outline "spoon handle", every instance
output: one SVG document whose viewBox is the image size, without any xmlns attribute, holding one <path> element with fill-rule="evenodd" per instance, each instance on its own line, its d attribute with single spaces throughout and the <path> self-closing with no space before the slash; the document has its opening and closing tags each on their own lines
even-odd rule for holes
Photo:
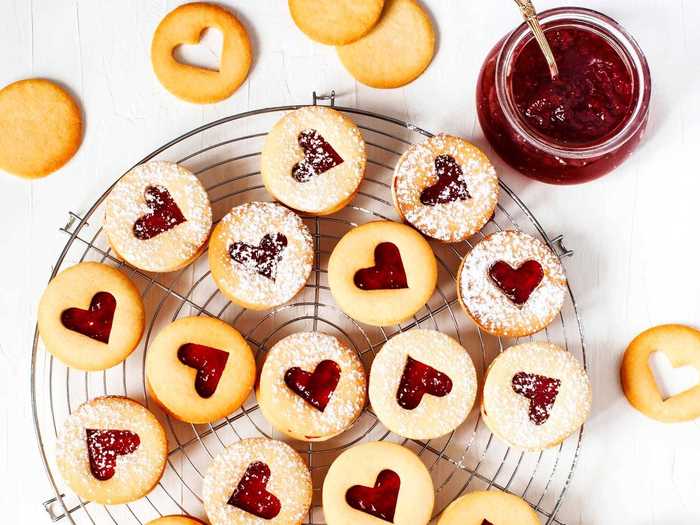
<svg viewBox="0 0 700 525">
<path fill-rule="evenodd" d="M 515 0 L 526 22 L 533 33 L 535 38 L 547 61 L 552 79 L 558 78 L 559 72 L 553 53 L 539 22 L 532 0 Z"/>
</svg>

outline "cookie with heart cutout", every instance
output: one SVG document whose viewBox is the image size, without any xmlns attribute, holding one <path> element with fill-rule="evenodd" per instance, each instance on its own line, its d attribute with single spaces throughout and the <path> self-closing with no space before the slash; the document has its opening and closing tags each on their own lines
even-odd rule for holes
<svg viewBox="0 0 700 525">
<path fill-rule="evenodd" d="M 304 332 L 290 335 L 277 342 L 267 353 L 256 389 L 256 397 L 262 412 L 273 426 L 290 437 L 303 441 L 325 441 L 343 432 L 360 416 L 366 401 L 366 375 L 363 365 L 356 353 L 345 343 L 333 336 L 316 332 Z"/>
<path fill-rule="evenodd" d="M 253 438 L 242 440 L 228 447 L 210 463 L 203 483 L 202 496 L 205 510 L 212 525 L 249 525 L 254 524 L 287 525 L 300 525 L 308 513 L 312 499 L 312 482 L 309 470 L 299 454 L 288 445 L 282 442 L 264 438 Z"/>
<path fill-rule="evenodd" d="M 410 318 L 429 300 L 437 284 L 437 261 L 429 244 L 414 228 L 390 221 L 376 221 L 353 228 L 342 237 L 333 250 L 328 263 L 328 280 L 332 295 L 342 310 L 353 319 L 374 326 L 385 326 L 402 322 Z"/>
<path fill-rule="evenodd" d="M 145 525 L 206 525 L 202 520 L 197 519 L 190 516 L 164 516 L 160 518 L 150 521 Z"/>
<path fill-rule="evenodd" d="M 430 473 L 419 457 L 413 451 L 394 443 L 382 441 L 362 443 L 346 450 L 333 462 L 324 480 L 322 494 L 324 517 L 330 525 L 372 525 L 388 522 L 398 525 L 425 525 L 430 521 L 434 504 L 434 489 Z"/>
<path fill-rule="evenodd" d="M 427 236 L 446 242 L 456 242 L 465 240 L 481 229 L 489 220 L 496 209 L 499 185 L 494 167 L 481 150 L 461 138 L 448 135 L 437 135 L 420 144 L 413 145 L 403 154 L 395 168 L 392 184 L 392 193 L 395 207 L 404 220 Z"/>
<path fill-rule="evenodd" d="M 111 247 L 121 259 L 139 269 L 152 272 L 170 272 L 185 267 L 195 260 L 204 249 L 212 226 L 212 211 L 207 192 L 197 177 L 184 167 L 174 163 L 162 161 L 152 161 L 135 167 L 121 178 L 113 187 L 106 199 L 106 206 L 103 226 Z"/>
<path fill-rule="evenodd" d="M 269 309 L 289 301 L 303 289 L 311 272 L 314 254 L 312 236 L 300 217 L 290 210 L 276 203 L 262 202 L 250 202 L 235 207 L 219 222 L 212 234 L 208 254 L 212 276 L 220 291 L 233 302 L 243 307 L 255 310 Z"/>
<path fill-rule="evenodd" d="M 348 117 L 330 107 L 310 106 L 291 111 L 276 123 L 266 138 L 261 159 L 261 173 L 264 185 L 275 198 L 293 209 L 319 215 L 328 215 L 345 207 L 355 195 L 363 179 L 367 158 L 364 140 L 359 129 Z"/>
<path fill-rule="evenodd" d="M 148 389 L 153 398 L 171 414 L 182 421 L 197 424 L 211 423 L 231 414 L 243 404 L 252 391 L 256 374 L 256 365 L 252 350 L 237 330 L 219 319 L 199 316 L 178 319 L 161 330 L 151 344 L 146 355 L 145 372 Z"/>
<path fill-rule="evenodd" d="M 343 45 L 356 41 L 365 35 L 374 27 L 381 16 L 385 0 L 289 0 L 288 4 L 291 15 L 296 25 L 311 39 L 326 45 Z"/>
<path fill-rule="evenodd" d="M 145 315 L 143 302 L 138 289 L 122 272 L 108 265 L 95 262 L 83 262 L 64 270 L 53 278 L 42 295 L 38 310 L 38 329 L 42 342 L 51 354 L 70 367 L 88 371 L 105 370 L 121 362 L 129 356 L 139 344 L 144 329 Z"/>
<path fill-rule="evenodd" d="M 413 329 L 392 337 L 382 348 L 373 361 L 371 368 L 369 394 L 371 405 L 377 417 L 392 432 L 411 439 L 433 439 L 455 430 L 468 416 L 473 406 L 476 395 L 477 383 L 476 371 L 468 353 L 456 340 L 435 330 Z"/>
<path fill-rule="evenodd" d="M 536 513 L 530 505 L 520 497 L 507 493 L 495 490 L 471 492 L 462 496 L 451 503 L 442 514 L 437 525 L 540 525 L 541 523 Z"/>
<path fill-rule="evenodd" d="M 457 277 L 458 296 L 463 309 L 481 329 L 493 335 L 515 337 L 531 335 L 541 330 L 551 323 L 561 310 L 566 296 L 567 282 L 564 270 L 557 256 L 542 241 L 522 232 L 509 230 L 497 232 L 486 237 L 475 246 L 463 259 Z"/>
<path fill-rule="evenodd" d="M 534 451 L 543 450 L 557 445 L 580 428 L 590 414 L 592 398 L 590 381 L 584 368 L 572 354 L 551 343 L 539 342 L 530 342 L 511 347 L 500 354 L 489 366 L 485 380 L 481 410 L 485 422 L 491 431 L 510 446 L 520 449 Z"/>
<path fill-rule="evenodd" d="M 112 505 L 134 501 L 148 494 L 159 481 L 163 473 L 167 457 L 167 438 L 163 428 L 154 415 L 139 403 L 126 397 L 99 397 L 83 404 L 68 417 L 57 437 L 56 448 L 56 462 L 60 473 L 72 490 L 82 499 L 96 503 Z"/>
</svg>

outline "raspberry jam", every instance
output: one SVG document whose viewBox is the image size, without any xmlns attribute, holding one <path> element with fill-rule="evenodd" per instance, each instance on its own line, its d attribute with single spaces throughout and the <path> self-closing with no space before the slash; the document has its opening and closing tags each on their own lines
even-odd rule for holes
<svg viewBox="0 0 700 525">
<path fill-rule="evenodd" d="M 459 200 L 464 200 L 471 198 L 466 183 L 462 177 L 463 173 L 462 169 L 452 156 L 448 155 L 439 155 L 434 159 L 435 172 L 438 177 L 438 181 L 433 185 L 426 188 L 421 192 L 420 199 L 421 203 L 428 206 L 434 206 L 438 204 L 445 204 Z"/>
<path fill-rule="evenodd" d="M 383 520 L 393 523 L 398 498 L 401 482 L 399 475 L 391 470 L 387 469 L 380 472 L 376 479 L 374 487 L 369 487 L 358 485 L 352 486 L 346 493 L 346 501 L 350 507 Z"/>
<path fill-rule="evenodd" d="M 117 457 L 134 453 L 140 445 L 140 439 L 137 434 L 127 430 L 116 430 L 86 429 L 87 450 L 91 473 L 97 480 L 104 481 L 111 479 L 115 475 L 116 461 Z"/>
<path fill-rule="evenodd" d="M 144 195 L 146 203 L 149 208 L 149 212 L 138 219 L 135 223 L 133 229 L 134 236 L 140 240 L 148 240 L 164 232 L 169 230 L 182 223 L 186 222 L 186 219 L 169 192 L 164 186 L 150 186 L 145 189 Z"/>
<path fill-rule="evenodd" d="M 532 260 L 528 260 L 515 269 L 507 263 L 503 261 L 498 261 L 492 265 L 489 271 L 489 277 L 498 287 L 515 305 L 520 306 L 526 303 L 532 293 L 541 282 L 544 276 L 542 266 L 536 261 Z"/>
<path fill-rule="evenodd" d="M 523 372 L 519 372 L 512 377 L 512 388 L 518 394 L 530 400 L 529 411 L 529 418 L 536 425 L 542 425 L 549 419 L 551 410 L 554 405 L 561 383 L 559 379 Z"/>
<path fill-rule="evenodd" d="M 116 300 L 113 295 L 108 292 L 98 292 L 93 296 L 88 310 L 84 310 L 79 308 L 70 308 L 62 312 L 61 317 L 62 325 L 71 330 L 103 343 L 108 344 L 111 332 L 114 315 L 116 308 Z"/>
<path fill-rule="evenodd" d="M 277 271 L 277 267 L 282 258 L 282 253 L 287 246 L 288 240 L 284 234 L 280 233 L 266 234 L 257 246 L 251 245 L 241 241 L 238 241 L 232 244 L 229 249 L 229 254 L 232 259 L 247 268 L 271 280 L 276 280 Z"/>
<path fill-rule="evenodd" d="M 281 512 L 281 502 L 276 496 L 266 490 L 267 484 L 269 480 L 271 472 L 269 466 L 263 462 L 257 461 L 249 465 L 227 503 L 248 513 L 263 519 L 269 520 L 274 518 Z"/>
<path fill-rule="evenodd" d="M 284 379 L 285 383 L 289 388 L 317 410 L 324 412 L 326 407 L 340 380 L 341 370 L 340 366 L 335 362 L 331 360 L 324 360 L 317 365 L 312 373 L 305 371 L 298 367 L 290 368 L 285 374 Z"/>
<path fill-rule="evenodd" d="M 407 279 L 402 261 L 400 252 L 397 246 L 390 242 L 382 242 L 376 246 L 374 252 L 375 266 L 359 270 L 354 274 L 354 283 L 359 289 L 366 290 L 403 289 L 408 288 Z"/>
<path fill-rule="evenodd" d="M 344 161 L 332 146 L 315 130 L 305 130 L 300 133 L 298 137 L 298 142 L 305 155 L 304 159 L 295 165 L 292 170 L 292 175 L 294 179 L 301 183 L 307 182 L 314 176 L 319 175 L 343 163 Z"/>
<path fill-rule="evenodd" d="M 445 374 L 421 362 L 414 359 L 409 356 L 404 369 L 397 392 L 397 401 L 400 406 L 408 411 L 417 408 L 425 394 L 429 394 L 438 397 L 443 397 L 450 393 L 453 385 L 451 379 Z"/>
<path fill-rule="evenodd" d="M 197 370 L 195 378 L 195 389 L 199 396 L 205 399 L 210 398 L 215 393 L 222 374 L 224 370 L 229 356 L 228 352 L 207 346 L 193 343 L 188 343 L 183 345 L 178 349 L 177 356 L 180 362 L 188 366 Z"/>
</svg>

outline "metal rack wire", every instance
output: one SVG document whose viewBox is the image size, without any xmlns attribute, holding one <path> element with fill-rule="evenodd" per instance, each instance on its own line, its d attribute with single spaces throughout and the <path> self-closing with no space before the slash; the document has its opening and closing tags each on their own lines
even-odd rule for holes
<svg viewBox="0 0 700 525">
<path fill-rule="evenodd" d="M 518 340 L 490 337 L 465 318 L 458 305 L 454 283 L 459 261 L 488 232 L 516 227 L 542 238 L 562 259 L 574 254 L 564 247 L 562 236 L 550 238 L 520 199 L 502 182 L 499 209 L 484 230 L 466 242 L 452 245 L 433 243 L 439 266 L 439 284 L 433 297 L 411 321 L 392 328 L 371 328 L 354 322 L 334 305 L 328 289 L 326 271 L 328 257 L 336 241 L 353 226 L 373 219 L 398 219 L 391 203 L 390 183 L 395 161 L 411 143 L 432 136 L 430 132 L 393 118 L 353 108 L 336 107 L 356 120 L 368 144 L 368 174 L 353 204 L 332 217 L 303 216 L 315 240 L 315 265 L 306 289 L 290 303 L 268 312 L 254 312 L 236 307 L 224 299 L 213 284 L 204 256 L 187 268 L 173 274 L 147 274 L 120 261 L 110 249 L 100 227 L 101 209 L 110 187 L 83 216 L 71 212 L 68 224 L 61 229 L 69 238 L 54 267 L 52 277 L 66 267 L 83 260 L 96 260 L 117 266 L 127 273 L 141 290 L 147 310 L 147 330 L 141 345 L 122 365 L 100 373 L 71 371 L 45 351 L 36 332 L 34 337 L 31 373 L 32 408 L 41 457 L 55 495 L 43 504 L 52 521 L 66 520 L 71 523 L 145 523 L 162 515 L 186 513 L 202 517 L 201 482 L 210 458 L 240 438 L 261 435 L 282 439 L 262 417 L 253 395 L 237 413 L 210 425 L 188 425 L 175 420 L 160 411 L 146 391 L 143 367 L 147 348 L 159 328 L 180 316 L 201 315 L 223 318 L 241 332 L 260 358 L 278 340 L 293 331 L 320 330 L 345 338 L 363 360 L 367 369 L 380 346 L 396 333 L 418 326 L 434 328 L 456 337 L 470 352 L 482 379 L 487 365 L 496 354 Z M 387 431 L 368 407 L 353 429 L 325 443 L 290 443 L 307 458 L 314 481 L 314 503 L 307 520 L 308 525 L 324 524 L 320 495 L 323 477 L 332 460 L 346 448 L 364 440 L 392 440 L 415 450 L 431 471 L 436 489 L 436 515 L 466 490 L 493 489 L 514 493 L 526 499 L 548 524 L 563 524 L 557 517 L 581 450 L 583 429 L 555 449 L 535 454 L 512 451 L 491 435 L 476 409 L 459 429 L 444 438 L 425 441 L 404 439 Z M 165 475 L 151 494 L 136 503 L 110 507 L 79 500 L 63 483 L 53 461 L 54 439 L 63 419 L 87 399 L 106 394 L 125 395 L 144 402 L 165 424 L 171 445 Z M 287 106 L 250 111 L 207 124 L 169 142 L 139 162 L 162 158 L 184 164 L 200 177 L 208 191 L 218 220 L 234 205 L 251 200 L 270 200 L 260 181 L 258 167 L 262 141 L 273 123 L 285 112 L 301 106 Z M 531 339 L 552 340 L 572 352 L 586 365 L 582 327 L 571 289 L 558 321 Z M 313 105 L 325 101 L 335 107 L 335 93 L 323 97 L 313 93 Z"/>
</svg>

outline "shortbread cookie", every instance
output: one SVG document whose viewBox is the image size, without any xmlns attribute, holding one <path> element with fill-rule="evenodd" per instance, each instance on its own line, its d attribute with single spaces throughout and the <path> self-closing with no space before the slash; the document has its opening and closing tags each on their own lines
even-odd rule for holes
<svg viewBox="0 0 700 525">
<path fill-rule="evenodd" d="M 189 516 L 165 516 L 151 521 L 146 525 L 207 525 L 202 521 L 197 519 Z"/>
<path fill-rule="evenodd" d="M 136 500 L 148 494 L 161 478 L 167 460 L 167 441 L 164 429 L 152 413 L 135 401 L 122 397 L 100 397 L 83 404 L 68 417 L 57 437 L 56 450 L 56 460 L 59 471 L 66 482 L 77 495 L 84 500 L 104 504 L 119 504 Z"/>
<path fill-rule="evenodd" d="M 207 471 L 203 485 L 202 494 L 205 510 L 212 525 L 300 525 L 308 513 L 312 498 L 312 482 L 310 472 L 298 453 L 285 443 L 263 438 L 243 439 L 227 448 L 225 452 L 214 458 Z"/>
<path fill-rule="evenodd" d="M 290 112 L 277 122 L 266 138 L 261 159 L 261 174 L 264 185 L 275 198 L 293 209 L 320 215 L 331 214 L 346 206 L 355 195 L 364 176 L 366 161 L 365 142 L 357 126 L 346 116 L 328 107 L 312 106 Z"/>
<path fill-rule="evenodd" d="M 256 374 L 255 360 L 251 349 L 238 331 L 221 320 L 202 316 L 178 319 L 160 331 L 148 349 L 145 368 L 146 378 L 150 393 L 166 410 L 182 421 L 199 424 L 209 423 L 229 415 L 240 407 L 252 391 Z"/>
<path fill-rule="evenodd" d="M 650 418 L 665 422 L 689 421 L 700 417 L 700 384 L 666 399 L 662 395 L 649 364 L 651 354 L 658 351 L 666 355 L 674 368 L 692 366 L 700 371 L 700 331 L 684 325 L 671 324 L 654 327 L 639 334 L 629 345 L 622 361 L 620 374 L 623 391 L 631 404 L 638 410 Z"/>
<path fill-rule="evenodd" d="M 385 0 L 289 0 L 289 7 L 292 18 L 298 27 L 310 38 L 318 42 L 329 45 L 341 45 L 348 44 L 357 40 L 365 35 L 375 26 L 381 15 Z"/>
<path fill-rule="evenodd" d="M 396 88 L 409 83 L 419 77 L 432 61 L 435 50 L 436 38 L 430 18 L 416 0 L 386 0 L 382 17 L 374 28 L 365 36 L 355 42 L 337 48 L 338 56 L 345 67 L 355 79 L 362 83 L 375 88 Z"/>
<path fill-rule="evenodd" d="M 160 23 L 154 34 L 151 49 L 152 65 L 156 75 L 163 86 L 175 96 L 186 101 L 203 104 L 216 102 L 226 99 L 235 92 L 246 79 L 252 63 L 252 51 L 249 37 L 244 27 L 232 13 L 217 5 L 206 3 L 190 3 L 178 7 L 168 14 Z M 173 50 L 183 44 L 195 45 L 199 43 L 202 33 L 209 28 L 216 28 L 223 34 L 223 41 L 219 66 L 217 71 L 178 62 L 174 57 Z"/>
<path fill-rule="evenodd" d="M 249 309 L 260 310 L 271 308 L 289 301 L 304 287 L 312 269 L 314 253 L 311 235 L 299 216 L 281 205 L 265 202 L 249 202 L 233 208 L 217 225 L 212 235 L 208 254 L 212 276 L 221 292 L 234 303 Z"/>
<path fill-rule="evenodd" d="M 580 428 L 589 415 L 591 407 L 591 385 L 585 370 L 572 354 L 551 343 L 532 342 L 510 347 L 498 356 L 489 367 L 485 381 L 481 411 L 487 425 L 494 434 L 513 447 L 526 450 L 542 450 L 557 445 Z"/>
<path fill-rule="evenodd" d="M 535 511 L 521 498 L 511 494 L 494 490 L 489 491 L 478 491 L 469 493 L 452 502 L 445 510 L 438 521 L 438 525 L 540 525 L 541 523 Z"/>
<path fill-rule="evenodd" d="M 430 473 L 415 453 L 400 445 L 388 442 L 369 442 L 352 447 L 341 454 L 331 465 L 323 484 L 323 508 L 327 523 L 334 525 L 377 525 L 383 522 L 389 522 L 395 525 L 425 525 L 430 521 L 434 502 L 434 489 Z"/>
<path fill-rule="evenodd" d="M 415 439 L 430 439 L 439 437 L 456 429 L 468 416 L 474 403 L 477 387 L 477 379 L 474 365 L 467 351 L 453 338 L 434 330 L 414 329 L 395 336 L 388 341 L 374 359 L 371 369 L 369 395 L 374 413 L 388 429 L 404 437 Z"/>
<path fill-rule="evenodd" d="M 459 300 L 464 310 L 480 328 L 493 335 L 517 337 L 530 335 L 544 329 L 558 315 L 563 305 L 567 290 L 567 283 L 563 268 L 558 258 L 542 241 L 519 231 L 502 231 L 488 236 L 474 247 L 465 257 L 460 267 L 457 280 Z"/>
<path fill-rule="evenodd" d="M 362 363 L 354 351 L 336 337 L 318 332 L 304 332 L 290 335 L 281 340 L 272 347 L 266 356 L 256 391 L 257 400 L 266 419 L 280 431 L 296 439 L 304 441 L 324 441 L 346 430 L 361 414 L 366 402 L 366 376 Z"/>
<path fill-rule="evenodd" d="M 105 370 L 121 362 L 128 357 L 138 345 L 144 329 L 144 307 L 138 288 L 120 271 L 107 265 L 94 262 L 84 262 L 62 271 L 49 284 L 42 296 L 38 311 L 38 327 L 41 338 L 48 351 L 67 365 L 85 371 Z"/>
<path fill-rule="evenodd" d="M 354 228 L 342 237 L 332 252 L 328 266 L 328 277 L 331 293 L 342 310 L 353 319 L 375 326 L 384 326 L 403 322 L 415 314 L 431 297 L 437 282 L 437 263 L 429 243 L 415 230 L 405 225 L 388 221 L 376 221 Z"/>
<path fill-rule="evenodd" d="M 197 177 L 184 167 L 169 162 L 155 161 L 137 166 L 121 178 L 112 189 L 106 200 L 104 227 L 110 244 L 119 257 L 135 267 L 151 272 L 169 272 L 188 266 L 204 249 L 212 224 L 212 211 L 207 192 Z"/>
<path fill-rule="evenodd" d="M 402 155 L 395 169 L 392 186 L 392 193 L 395 206 L 403 219 L 429 237 L 448 242 L 456 242 L 465 240 L 481 229 L 495 212 L 498 198 L 498 179 L 491 163 L 481 150 L 460 138 L 447 135 L 439 135 L 411 147 Z"/>
<path fill-rule="evenodd" d="M 57 170 L 67 163 L 77 151 L 82 141 L 83 129 L 81 111 L 78 105 L 71 95 L 55 83 L 42 79 L 25 79 L 5 86 L 0 92 L 0 170 L 23 177 L 32 178 L 44 177 Z"/>
</svg>

